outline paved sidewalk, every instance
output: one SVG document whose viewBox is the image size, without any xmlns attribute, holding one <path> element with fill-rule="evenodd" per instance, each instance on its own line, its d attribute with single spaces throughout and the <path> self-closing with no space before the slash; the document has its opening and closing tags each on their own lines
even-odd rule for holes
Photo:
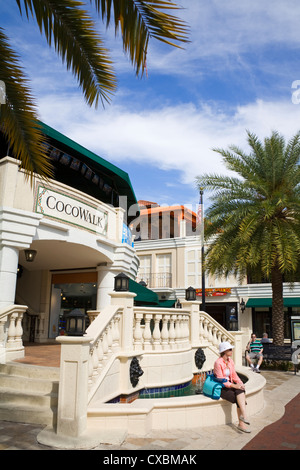
<svg viewBox="0 0 300 470">
<path fill-rule="evenodd" d="M 145 450 L 161 451 L 233 450 L 300 450 L 300 373 L 295 376 L 293 372 L 261 371 L 267 382 L 264 393 L 265 401 L 265 406 L 262 411 L 251 417 L 251 435 L 240 432 L 234 424 L 202 428 L 183 431 L 179 430 L 171 432 L 156 432 L 145 437 L 127 436 L 126 440 L 119 445 L 101 445 L 93 450 L 118 451 L 136 451 Z M 24 424 L 0 421 L 0 450 L 53 450 L 38 443 L 36 437 L 43 428 L 42 426 Z"/>
</svg>

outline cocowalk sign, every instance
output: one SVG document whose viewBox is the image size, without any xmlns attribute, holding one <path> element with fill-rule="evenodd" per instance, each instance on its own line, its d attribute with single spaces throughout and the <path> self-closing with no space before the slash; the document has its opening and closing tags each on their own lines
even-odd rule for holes
<svg viewBox="0 0 300 470">
<path fill-rule="evenodd" d="M 38 186 L 37 190 L 35 206 L 35 212 L 42 214 L 47 217 L 80 227 L 90 231 L 105 235 L 107 234 L 107 229 L 108 213 L 104 211 L 100 210 L 96 207 L 87 204 L 80 200 L 59 192 L 50 189 L 43 186 Z"/>
</svg>

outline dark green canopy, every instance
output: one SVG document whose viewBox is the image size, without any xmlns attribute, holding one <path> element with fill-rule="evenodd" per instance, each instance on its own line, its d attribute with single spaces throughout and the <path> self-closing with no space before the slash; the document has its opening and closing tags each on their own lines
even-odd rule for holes
<svg viewBox="0 0 300 470">
<path fill-rule="evenodd" d="M 170 300 L 160 301 L 158 295 L 153 291 L 136 282 L 129 278 L 129 291 L 137 294 L 134 300 L 135 305 L 140 306 L 149 306 L 162 307 L 171 308 L 175 306 L 176 300 Z"/>
<path fill-rule="evenodd" d="M 248 299 L 246 306 L 247 307 L 258 307 L 256 308 L 263 307 L 272 307 L 272 299 L 271 297 L 269 298 L 252 298 Z M 298 307 L 300 306 L 300 298 L 296 297 L 285 297 L 283 301 L 285 307 L 287 307 L 291 306 Z"/>
</svg>

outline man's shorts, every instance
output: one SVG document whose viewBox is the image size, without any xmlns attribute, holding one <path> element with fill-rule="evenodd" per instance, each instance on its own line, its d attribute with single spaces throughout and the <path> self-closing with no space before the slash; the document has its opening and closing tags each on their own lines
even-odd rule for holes
<svg viewBox="0 0 300 470">
<path fill-rule="evenodd" d="M 264 355 L 261 353 L 255 352 L 251 352 L 249 353 L 248 354 L 249 358 L 252 359 L 258 359 Z"/>
</svg>

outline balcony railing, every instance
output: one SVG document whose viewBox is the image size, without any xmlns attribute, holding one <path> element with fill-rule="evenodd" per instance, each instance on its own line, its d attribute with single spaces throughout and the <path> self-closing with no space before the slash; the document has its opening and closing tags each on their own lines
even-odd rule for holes
<svg viewBox="0 0 300 470">
<path fill-rule="evenodd" d="M 151 289 L 154 288 L 171 288 L 172 286 L 172 273 L 166 272 L 160 272 L 162 273 L 158 273 L 142 274 L 143 273 L 138 274 L 137 282 L 143 281 L 146 283 L 147 287 Z"/>
</svg>

